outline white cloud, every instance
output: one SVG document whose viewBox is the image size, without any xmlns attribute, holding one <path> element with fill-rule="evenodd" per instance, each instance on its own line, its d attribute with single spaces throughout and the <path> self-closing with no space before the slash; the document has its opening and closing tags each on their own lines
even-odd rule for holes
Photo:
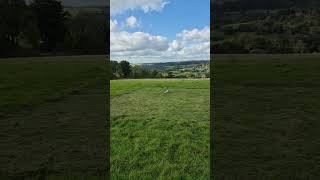
<svg viewBox="0 0 320 180">
<path fill-rule="evenodd" d="M 210 28 L 206 26 L 206 27 L 201 30 L 195 29 L 194 29 L 190 31 L 187 30 L 183 30 L 182 33 L 177 34 L 177 37 L 181 39 L 184 42 L 190 43 L 191 42 L 203 42 L 210 41 Z"/>
<path fill-rule="evenodd" d="M 126 21 L 126 26 L 130 28 L 134 28 L 139 26 L 139 22 L 137 20 L 134 16 L 131 16 L 127 18 Z"/>
<path fill-rule="evenodd" d="M 167 49 L 168 47 L 168 43 L 166 38 L 161 36 L 154 36 L 147 33 L 141 32 L 136 32 L 132 33 L 124 31 L 121 31 L 117 32 L 111 32 L 110 43 L 110 47 L 112 52 L 118 52 L 133 51 L 146 50 L 163 51 Z"/>
<path fill-rule="evenodd" d="M 175 40 L 173 40 L 169 45 L 169 49 L 167 50 L 172 51 L 177 51 L 182 50 L 183 46 L 182 48 L 182 45 L 179 41 Z"/>
<path fill-rule="evenodd" d="M 176 40 L 172 41 L 169 45 L 169 48 L 167 54 L 171 54 L 172 56 L 176 55 L 181 61 L 181 59 L 192 60 L 200 60 L 198 59 L 204 60 L 209 59 L 210 49 L 210 28 L 206 26 L 202 29 L 184 30 L 176 35 Z"/>
<path fill-rule="evenodd" d="M 210 55 L 210 30 L 207 26 L 202 29 L 184 30 L 176 35 L 176 39 L 170 42 L 165 37 L 161 36 L 152 35 L 147 33 L 141 32 L 133 32 L 133 33 L 125 31 L 111 31 L 111 58 L 117 60 L 117 59 L 121 60 L 125 59 L 133 63 L 140 62 L 160 62 L 173 61 L 196 60 L 208 60 Z"/>
<path fill-rule="evenodd" d="M 161 11 L 165 6 L 168 2 L 164 0 L 111 0 L 110 5 L 110 11 L 112 16 L 114 15 L 123 13 L 124 11 L 131 10 L 142 10 L 146 13 L 152 11 Z"/>
<path fill-rule="evenodd" d="M 118 30 L 118 24 L 117 20 L 110 20 L 110 32 L 113 32 Z"/>
</svg>

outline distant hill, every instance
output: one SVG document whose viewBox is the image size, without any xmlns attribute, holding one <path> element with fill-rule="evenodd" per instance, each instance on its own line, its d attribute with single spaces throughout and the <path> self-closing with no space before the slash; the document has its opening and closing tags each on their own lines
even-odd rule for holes
<svg viewBox="0 0 320 180">
<path fill-rule="evenodd" d="M 169 62 L 153 63 L 144 63 L 140 65 L 149 66 L 166 66 L 181 65 L 199 64 L 203 64 L 210 63 L 210 61 L 208 60 L 194 60 L 190 61 L 183 61 L 173 62 Z"/>
<path fill-rule="evenodd" d="M 108 1 L 106 0 L 60 0 L 63 4 L 64 6 L 69 7 L 104 7 L 109 6 Z M 27 3 L 29 3 L 33 0 L 26 0 Z"/>
<path fill-rule="evenodd" d="M 214 3 L 216 9 L 220 11 L 241 11 L 259 9 L 277 9 L 295 7 L 320 7 L 320 1 L 318 0 L 217 0 L 212 2 Z"/>
<path fill-rule="evenodd" d="M 248 53 L 257 54 L 264 54 L 271 53 L 275 54 L 294 53 L 320 53 L 320 1 L 310 0 L 217 0 L 212 9 L 214 23 L 213 27 L 215 30 L 212 36 L 211 44 L 213 48 L 213 53 L 220 54 L 244 54 Z"/>
<path fill-rule="evenodd" d="M 105 7 L 65 7 L 65 10 L 69 12 L 72 16 L 75 16 L 80 13 L 99 14 L 107 14 L 108 9 Z"/>
<path fill-rule="evenodd" d="M 145 63 L 141 64 L 142 66 L 150 69 L 154 69 L 158 70 L 167 69 L 169 67 L 181 67 L 195 65 L 208 64 L 211 62 L 208 60 L 195 60 L 193 61 L 187 61 L 171 62 L 155 63 Z"/>
<path fill-rule="evenodd" d="M 78 7 L 99 6 L 107 6 L 107 0 L 60 0 L 63 2 L 64 6 Z"/>
<path fill-rule="evenodd" d="M 210 76 L 210 61 L 206 60 L 198 61 L 200 60 L 196 61 L 188 61 L 174 62 L 154 63 L 145 63 L 140 65 L 142 69 L 146 69 L 152 72 L 156 71 L 157 72 L 161 74 L 161 77 L 168 78 L 209 78 Z"/>
</svg>

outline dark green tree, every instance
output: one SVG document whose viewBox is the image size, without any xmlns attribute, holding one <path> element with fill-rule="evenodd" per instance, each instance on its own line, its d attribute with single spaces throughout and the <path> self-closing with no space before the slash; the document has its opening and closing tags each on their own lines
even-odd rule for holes
<svg viewBox="0 0 320 180">
<path fill-rule="evenodd" d="M 68 40 L 71 41 L 71 48 L 79 51 L 91 53 L 106 53 L 107 47 L 107 28 L 108 30 L 107 23 L 107 18 L 104 14 L 99 12 L 95 13 L 80 12 L 76 15 L 68 22 L 69 28 L 67 38 L 72 38 Z"/>
<path fill-rule="evenodd" d="M 133 65 L 132 68 L 132 78 L 136 78 L 135 79 L 143 77 L 142 76 L 142 70 L 141 66 L 137 65 Z"/>
<path fill-rule="evenodd" d="M 24 0 L 3 0 L 1 1 L 0 2 L 0 50 L 0 56 L 6 56 L 11 54 L 9 53 L 15 52 L 18 50 L 19 46 L 19 40 L 22 34 L 23 28 L 24 30 L 25 20 L 26 22 L 25 14 L 27 7 Z"/>
<path fill-rule="evenodd" d="M 157 77 L 159 72 L 156 70 L 152 70 L 151 76 L 153 77 L 151 78 L 156 78 Z"/>
<path fill-rule="evenodd" d="M 63 42 L 65 35 L 67 31 L 66 22 L 69 17 L 69 15 L 64 9 L 61 2 L 56 0 L 34 0 L 31 4 L 31 6 L 37 18 L 38 28 L 40 32 L 40 37 L 42 42 L 42 46 L 45 50 L 50 51 L 56 50 L 58 42 Z"/>
<path fill-rule="evenodd" d="M 111 77 L 112 79 L 116 78 L 117 70 L 118 62 L 116 61 L 110 61 L 111 71 L 110 70 L 111 74 Z"/>
<path fill-rule="evenodd" d="M 129 78 L 131 74 L 132 70 L 129 62 L 125 61 L 121 61 L 120 64 L 121 70 L 123 74 L 124 79 L 125 78 Z"/>
</svg>

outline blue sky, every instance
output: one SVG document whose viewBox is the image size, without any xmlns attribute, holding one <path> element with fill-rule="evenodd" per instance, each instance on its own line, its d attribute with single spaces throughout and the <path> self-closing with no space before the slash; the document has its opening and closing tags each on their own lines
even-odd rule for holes
<svg viewBox="0 0 320 180">
<path fill-rule="evenodd" d="M 122 0 L 111 0 L 110 9 L 111 7 L 111 57 L 117 60 L 124 59 L 131 61 L 133 63 L 138 63 L 159 62 L 209 59 L 209 42 L 210 10 L 210 0 Z"/>
<path fill-rule="evenodd" d="M 171 0 L 165 7 L 161 12 L 155 12 L 145 13 L 140 10 L 130 10 L 120 15 L 114 16 L 117 20 L 123 21 L 128 17 L 132 15 L 138 19 L 143 22 L 142 27 L 138 29 L 152 34 L 156 34 L 165 36 L 171 39 L 175 39 L 176 33 L 180 32 L 185 29 L 202 28 L 209 25 L 210 21 L 210 14 L 209 9 L 210 5 L 210 1 L 206 0 Z"/>
</svg>

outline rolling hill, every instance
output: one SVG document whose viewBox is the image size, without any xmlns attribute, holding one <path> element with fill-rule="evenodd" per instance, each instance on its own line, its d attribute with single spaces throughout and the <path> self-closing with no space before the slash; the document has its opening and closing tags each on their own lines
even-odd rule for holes
<svg viewBox="0 0 320 180">
<path fill-rule="evenodd" d="M 300 7 L 298 8 L 305 7 L 303 8 L 309 7 L 313 7 L 320 6 L 320 2 L 316 0 L 218 0 L 213 2 L 217 10 L 222 11 L 241 11 L 259 9 L 278 9 L 283 8 Z"/>
</svg>

